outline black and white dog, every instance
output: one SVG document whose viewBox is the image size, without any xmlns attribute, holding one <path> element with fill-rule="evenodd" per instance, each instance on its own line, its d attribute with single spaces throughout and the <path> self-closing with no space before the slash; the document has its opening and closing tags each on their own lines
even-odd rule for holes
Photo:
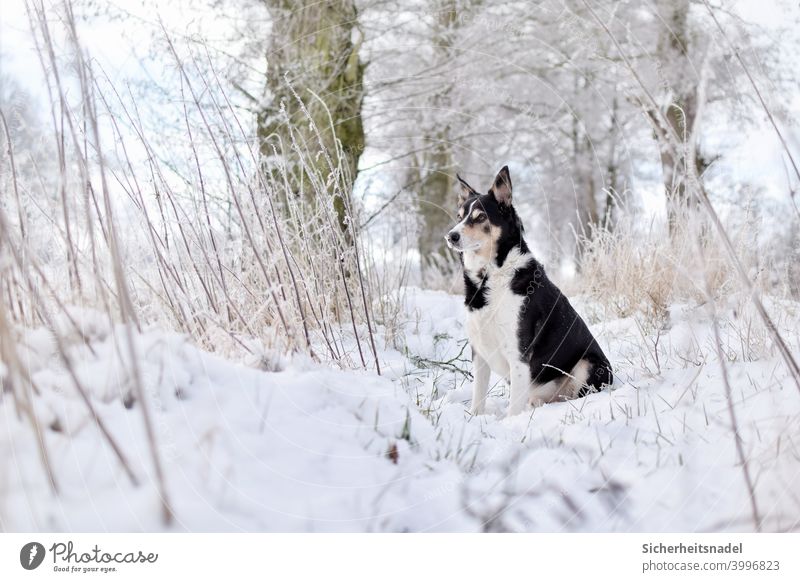
<svg viewBox="0 0 800 582">
<path fill-rule="evenodd" d="M 464 269 L 465 301 L 468 312 L 467 331 L 473 354 L 473 387 L 472 414 L 483 414 L 491 370 L 509 380 L 511 389 L 509 415 L 521 413 L 529 402 L 534 406 L 559 400 L 581 397 L 612 383 L 612 374 L 609 362 L 584 322 L 558 288 L 547 277 L 543 267 L 531 254 L 523 237 L 523 226 L 512 204 L 512 184 L 507 166 L 499 172 L 487 194 L 480 194 L 458 176 L 461 192 L 459 200 L 458 223 L 444 236 L 450 248 L 460 253 Z"/>
</svg>

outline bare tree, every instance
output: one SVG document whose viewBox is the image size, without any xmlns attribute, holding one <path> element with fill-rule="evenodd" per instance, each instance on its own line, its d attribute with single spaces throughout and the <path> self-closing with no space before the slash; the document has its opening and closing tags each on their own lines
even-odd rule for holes
<svg viewBox="0 0 800 582">
<path fill-rule="evenodd" d="M 455 202 L 454 185 L 454 164 L 452 148 L 452 129 L 447 121 L 452 117 L 447 113 L 452 104 L 453 78 L 443 78 L 430 99 L 430 107 L 446 121 L 438 126 L 428 128 L 429 132 L 424 137 L 423 150 L 420 155 L 421 161 L 419 168 L 420 179 L 419 194 L 419 210 L 422 222 L 422 228 L 419 236 L 418 247 L 423 264 L 435 263 L 436 258 L 446 256 L 446 247 L 443 234 L 446 230 L 451 219 L 451 209 Z M 456 0 L 441 0 L 436 2 L 432 35 L 435 62 L 441 63 L 453 59 L 454 47 L 454 37 L 458 23 Z"/>
<path fill-rule="evenodd" d="M 358 12 L 354 0 L 334 0 L 320 3 L 315 0 L 265 0 L 272 18 L 272 30 L 269 39 L 266 101 L 257 113 L 257 134 L 261 151 L 268 169 L 273 155 L 291 157 L 293 141 L 301 149 L 311 153 L 321 172 L 332 172 L 322 152 L 337 152 L 339 144 L 344 155 L 345 182 L 352 184 L 355 180 L 365 139 L 361 111 L 364 92 L 363 84 L 364 66 L 359 57 L 360 40 L 353 41 L 354 31 L 358 31 Z M 333 203 L 341 231 L 350 232 L 346 210 L 351 203 L 348 191 L 331 192 L 331 201 L 317 199 L 309 183 L 307 171 L 298 164 L 291 165 L 295 169 L 289 177 L 291 191 L 309 205 Z"/>
<path fill-rule="evenodd" d="M 656 121 L 654 125 L 657 129 L 664 186 L 667 194 L 668 221 L 670 233 L 675 232 L 676 222 L 685 208 L 694 202 L 689 198 L 685 177 L 688 173 L 686 164 L 694 164 L 700 176 L 705 169 L 705 161 L 696 147 L 694 159 L 688 160 L 685 155 L 670 147 L 665 136 L 659 133 L 664 130 L 671 131 L 685 141 L 696 138 L 696 121 L 700 79 L 697 67 L 702 59 L 700 41 L 692 32 L 690 17 L 690 0 L 669 0 L 660 2 L 659 13 L 663 20 L 655 56 L 657 69 L 667 98 L 660 115 L 650 112 Z M 670 129 L 661 127 L 661 119 L 667 120 Z"/>
</svg>

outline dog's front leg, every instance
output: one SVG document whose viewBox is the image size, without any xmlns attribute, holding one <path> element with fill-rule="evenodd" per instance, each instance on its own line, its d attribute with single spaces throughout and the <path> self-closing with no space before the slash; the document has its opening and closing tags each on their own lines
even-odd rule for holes
<svg viewBox="0 0 800 582">
<path fill-rule="evenodd" d="M 472 403 L 470 412 L 474 415 L 484 414 L 485 410 L 485 404 L 490 376 L 490 368 L 488 364 L 473 347 L 472 351 L 473 359 L 473 382 Z"/>
<path fill-rule="evenodd" d="M 531 382 L 530 377 L 530 369 L 528 364 L 523 362 L 516 362 L 511 364 L 510 375 L 511 390 L 510 393 L 510 403 L 508 416 L 512 416 L 520 413 L 524 410 L 528 400 Z"/>
</svg>

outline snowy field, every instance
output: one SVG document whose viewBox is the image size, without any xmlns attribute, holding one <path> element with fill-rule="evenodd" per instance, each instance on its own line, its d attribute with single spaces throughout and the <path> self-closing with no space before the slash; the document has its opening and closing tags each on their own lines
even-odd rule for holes
<svg viewBox="0 0 800 582">
<path fill-rule="evenodd" d="M 495 377 L 485 416 L 470 417 L 470 368 L 462 299 L 443 292 L 404 288 L 398 349 L 382 349 L 383 374 L 338 370 L 304 357 L 274 356 L 237 363 L 195 348 L 186 337 L 155 329 L 135 335 L 135 348 L 164 465 L 166 489 L 175 518 L 169 531 L 387 532 L 560 531 L 753 531 L 754 509 L 738 454 L 723 372 L 727 372 L 736 421 L 754 490 L 756 509 L 765 531 L 796 529 L 800 512 L 800 393 L 745 298 L 732 299 L 719 317 L 724 367 L 720 359 L 707 306 L 674 305 L 657 323 L 640 315 L 615 320 L 589 301 L 574 300 L 611 360 L 617 377 L 613 389 L 575 401 L 552 404 L 506 419 L 507 387 Z M 67 336 L 75 374 L 140 483 L 135 487 L 87 411 L 48 331 L 19 331 L 19 349 L 37 392 L 33 397 L 60 494 L 51 493 L 30 422 L 18 415 L 11 397 L 0 398 L 0 530 L 9 531 L 162 531 L 160 502 L 139 403 L 133 397 L 123 329 L 112 329 L 103 315 L 73 309 L 83 333 Z M 800 305 L 769 301 L 773 318 L 798 358 Z"/>
</svg>

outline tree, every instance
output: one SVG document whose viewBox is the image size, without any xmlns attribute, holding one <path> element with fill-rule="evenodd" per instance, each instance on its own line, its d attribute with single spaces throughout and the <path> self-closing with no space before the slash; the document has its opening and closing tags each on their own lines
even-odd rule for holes
<svg viewBox="0 0 800 582">
<path fill-rule="evenodd" d="M 266 101 L 257 113 L 257 135 L 266 170 L 273 171 L 275 151 L 288 169 L 291 193 L 312 209 L 321 204 L 332 203 L 340 230 L 351 240 L 353 226 L 348 224 L 348 208 L 352 208 L 351 192 L 347 187 L 330 190 L 330 200 L 319 200 L 309 182 L 308 170 L 327 176 L 333 171 L 344 172 L 337 182 L 353 186 L 365 140 L 361 111 L 364 92 L 363 84 L 364 66 L 359 57 L 360 40 L 354 42 L 353 37 L 358 25 L 358 12 L 354 0 L 265 0 L 272 19 L 272 29 L 269 40 Z M 314 167 L 304 168 L 293 159 L 292 142 L 299 147 L 304 157 Z M 331 156 L 334 166 L 333 170 L 323 152 Z M 343 155 L 338 160 L 337 151 Z"/>
<path fill-rule="evenodd" d="M 659 141 L 663 183 L 667 197 L 668 223 L 670 234 L 674 233 L 680 216 L 688 206 L 694 203 L 688 193 L 686 179 L 688 175 L 687 164 L 694 164 L 699 176 L 705 169 L 705 162 L 698 147 L 693 160 L 687 160 L 684 154 L 670 145 L 663 134 L 662 119 L 668 123 L 669 129 L 683 142 L 697 138 L 697 113 L 700 82 L 699 62 L 703 60 L 702 52 L 707 49 L 703 47 L 700 38 L 692 33 L 690 18 L 690 0 L 665 0 L 660 3 L 659 12 L 663 20 L 663 25 L 659 27 L 658 45 L 655 53 L 664 91 L 667 95 L 660 116 L 651 111 Z"/>
<path fill-rule="evenodd" d="M 419 199 L 419 210 L 422 222 L 418 243 L 418 248 L 423 264 L 437 264 L 436 258 L 445 257 L 447 252 L 444 235 L 452 219 L 452 210 L 455 198 L 454 190 L 455 180 L 451 139 L 453 134 L 447 120 L 451 118 L 448 112 L 452 102 L 453 79 L 443 79 L 440 88 L 434 92 L 430 100 L 432 110 L 445 121 L 438 126 L 431 127 L 425 136 L 419 169 L 420 176 Z M 458 21 L 455 0 L 441 0 L 435 4 L 434 23 L 432 34 L 435 62 L 446 62 L 453 57 L 454 47 L 453 39 Z"/>
</svg>

